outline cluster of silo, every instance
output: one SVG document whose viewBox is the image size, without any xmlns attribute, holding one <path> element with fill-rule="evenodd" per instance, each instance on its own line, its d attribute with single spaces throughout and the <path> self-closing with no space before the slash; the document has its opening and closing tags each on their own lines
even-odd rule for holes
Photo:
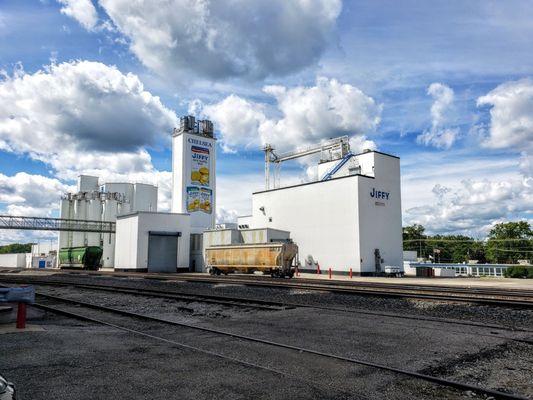
<svg viewBox="0 0 533 400">
<path fill-rule="evenodd" d="M 89 221 L 104 221 L 115 222 L 118 215 L 122 215 L 137 211 L 157 211 L 157 187 L 152 185 L 137 183 L 106 183 L 99 186 L 97 177 L 87 176 L 80 176 L 78 183 L 78 193 L 69 193 L 62 197 L 60 209 L 60 218 Z M 114 264 L 115 234 L 92 232 L 59 232 L 59 249 L 97 246 L 102 248 L 102 268 L 113 268 Z"/>
<path fill-rule="evenodd" d="M 102 221 L 102 202 L 98 191 L 91 192 L 80 192 L 73 194 L 67 194 L 61 198 L 60 214 L 60 218 L 69 219 L 91 221 Z M 59 238 L 59 244 L 60 248 L 72 247 L 101 246 L 101 234 L 96 232 L 61 232 Z"/>
</svg>

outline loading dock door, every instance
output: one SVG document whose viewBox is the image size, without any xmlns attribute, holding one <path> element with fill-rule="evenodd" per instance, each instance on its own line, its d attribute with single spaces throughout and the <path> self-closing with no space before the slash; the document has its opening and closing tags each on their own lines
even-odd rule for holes
<svg viewBox="0 0 533 400">
<path fill-rule="evenodd" d="M 148 272 L 176 272 L 178 264 L 178 242 L 182 232 L 153 232 L 149 232 L 148 249 L 148 264 L 147 266 Z"/>
</svg>

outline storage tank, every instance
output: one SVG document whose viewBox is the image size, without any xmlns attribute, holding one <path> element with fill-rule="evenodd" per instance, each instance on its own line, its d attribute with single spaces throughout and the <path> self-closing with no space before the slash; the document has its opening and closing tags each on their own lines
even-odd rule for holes
<svg viewBox="0 0 533 400">
<path fill-rule="evenodd" d="M 117 213 L 117 215 L 123 215 L 132 212 L 132 210 L 131 203 L 127 202 L 122 202 L 118 204 Z"/>
<path fill-rule="evenodd" d="M 122 182 L 114 182 L 112 183 L 106 183 L 102 186 L 104 192 L 109 193 L 119 193 L 125 196 L 126 201 L 132 202 L 134 195 L 134 186 L 132 183 Z"/>
<path fill-rule="evenodd" d="M 81 192 L 89 192 L 98 191 L 98 182 L 99 178 L 95 176 L 84 175 L 80 175 L 78 178 L 78 191 Z"/>
<path fill-rule="evenodd" d="M 135 183 L 134 196 L 132 207 L 132 211 L 144 211 L 157 212 L 157 203 L 158 189 L 156 186 L 147 184 L 139 183 Z"/>
<path fill-rule="evenodd" d="M 65 198 L 61 199 L 60 206 L 60 218 L 67 219 L 72 219 L 74 214 L 74 207 L 73 202 L 70 198 L 70 196 L 66 196 Z M 73 232 L 63 231 L 59 231 L 59 238 L 58 243 L 59 249 L 72 246 L 72 238 Z"/>
<path fill-rule="evenodd" d="M 87 201 L 87 220 L 94 221 L 102 221 L 102 203 L 97 193 L 92 195 L 91 199 Z M 90 232 L 86 234 L 87 241 L 86 246 L 100 246 L 101 233 L 95 232 Z"/>
<path fill-rule="evenodd" d="M 74 201 L 74 212 L 73 219 L 80 220 L 87 220 L 87 208 L 88 202 L 83 195 L 78 195 Z M 73 232 L 72 239 L 72 247 L 81 247 L 86 245 L 86 232 Z"/>
<path fill-rule="evenodd" d="M 102 262 L 103 268 L 113 268 L 114 266 L 115 238 L 115 234 L 107 233 L 102 233 L 102 245 L 103 249 Z M 105 200 L 103 207 L 103 220 L 106 221 L 115 222 L 118 211 L 118 207 L 119 203 L 115 198 L 109 198 Z"/>
<path fill-rule="evenodd" d="M 135 188 L 133 184 L 129 183 L 119 182 L 114 183 L 107 183 L 101 186 L 103 191 L 109 194 L 117 193 L 121 195 L 123 201 L 119 205 L 117 211 L 117 215 L 127 214 L 133 210 L 132 205 L 134 200 L 134 196 Z"/>
</svg>

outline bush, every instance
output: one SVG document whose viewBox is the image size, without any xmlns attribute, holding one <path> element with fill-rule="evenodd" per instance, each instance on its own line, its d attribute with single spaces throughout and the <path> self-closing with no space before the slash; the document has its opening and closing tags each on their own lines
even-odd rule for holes
<svg viewBox="0 0 533 400">
<path fill-rule="evenodd" d="M 504 276 L 508 278 L 526 278 L 533 279 L 533 266 L 514 266 L 507 268 L 504 272 Z"/>
</svg>

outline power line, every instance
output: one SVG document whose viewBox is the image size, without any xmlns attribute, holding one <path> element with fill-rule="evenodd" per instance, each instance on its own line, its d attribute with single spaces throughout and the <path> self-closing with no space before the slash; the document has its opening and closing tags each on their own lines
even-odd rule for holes
<svg viewBox="0 0 533 400">
<path fill-rule="evenodd" d="M 505 249 L 504 249 L 495 248 L 490 250 L 493 250 L 505 252 L 509 252 L 526 253 L 533 253 L 533 250 L 529 250 L 513 249 Z"/>
</svg>

